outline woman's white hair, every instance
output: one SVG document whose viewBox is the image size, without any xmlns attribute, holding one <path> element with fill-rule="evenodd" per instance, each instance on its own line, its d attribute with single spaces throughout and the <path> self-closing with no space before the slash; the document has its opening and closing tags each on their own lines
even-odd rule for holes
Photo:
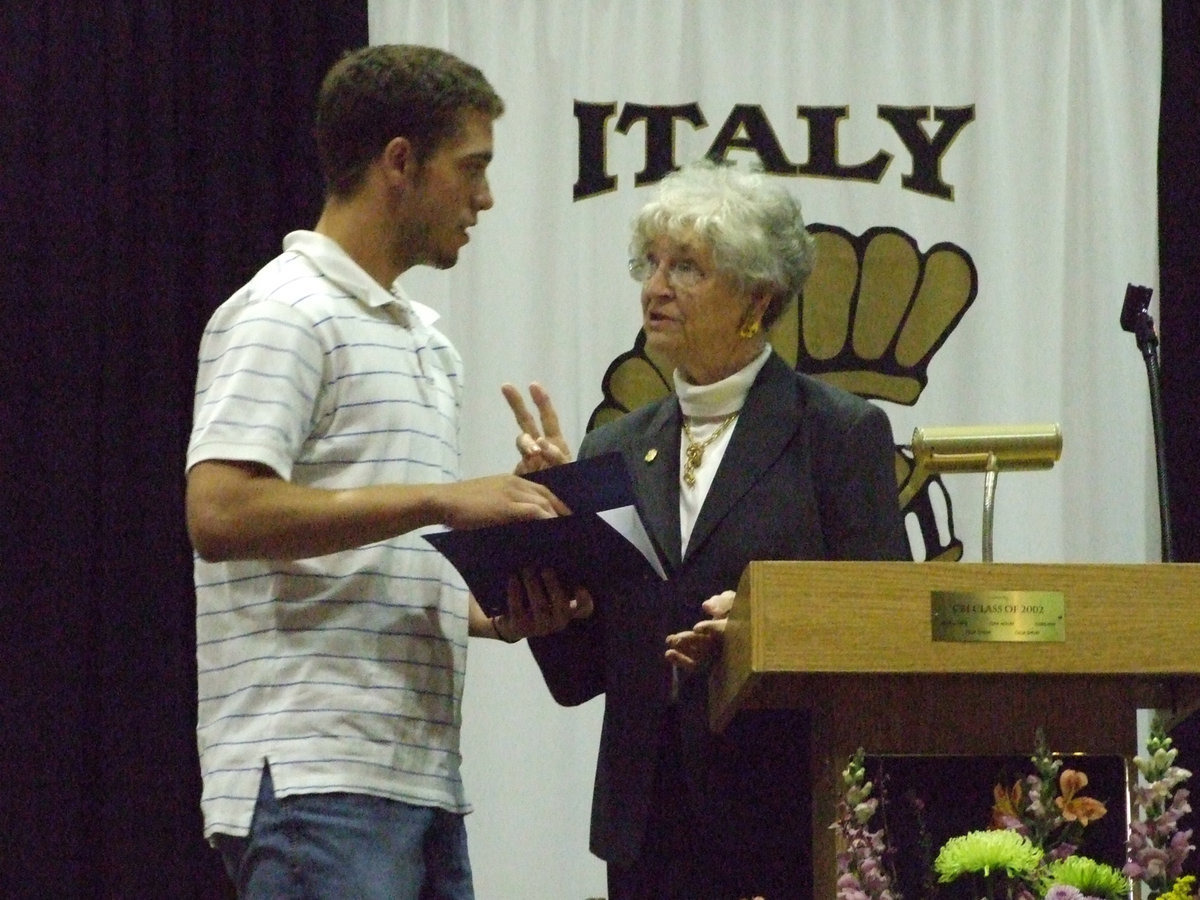
<svg viewBox="0 0 1200 900">
<path fill-rule="evenodd" d="M 780 181 L 760 171 L 752 171 L 703 159 L 686 165 L 662 179 L 656 198 L 647 203 L 633 220 L 630 253 L 634 259 L 643 256 L 651 242 L 664 237 L 678 242 L 701 240 L 711 250 L 716 266 L 747 293 L 765 289 L 772 297 L 763 319 L 763 327 L 769 327 L 802 290 L 815 262 L 815 247 L 802 219 L 800 204 Z"/>
</svg>

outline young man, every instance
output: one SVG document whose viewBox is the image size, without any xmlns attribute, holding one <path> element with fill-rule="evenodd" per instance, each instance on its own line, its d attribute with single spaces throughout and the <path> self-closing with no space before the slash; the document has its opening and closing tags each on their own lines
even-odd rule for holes
<svg viewBox="0 0 1200 900">
<path fill-rule="evenodd" d="M 487 619 L 454 571 L 416 532 L 424 526 L 474 527 L 568 512 L 548 490 L 513 474 L 459 481 L 461 358 L 432 324 L 435 314 L 406 297 L 394 281 L 412 265 L 453 266 L 480 213 L 494 205 L 485 173 L 493 153 L 492 125 L 504 106 L 480 71 L 442 50 L 409 46 L 375 46 L 350 54 L 331 68 L 319 93 L 315 132 L 328 191 L 316 228 L 287 235 L 280 254 L 214 313 L 201 342 L 193 429 L 188 450 L 187 524 L 197 554 L 198 728 L 206 834 L 220 850 L 241 897 L 470 898 L 473 892 L 462 816 L 469 810 L 459 773 L 460 706 L 468 634 L 514 640 L 586 613 L 581 602 L 536 589 L 537 612 Z"/>
</svg>

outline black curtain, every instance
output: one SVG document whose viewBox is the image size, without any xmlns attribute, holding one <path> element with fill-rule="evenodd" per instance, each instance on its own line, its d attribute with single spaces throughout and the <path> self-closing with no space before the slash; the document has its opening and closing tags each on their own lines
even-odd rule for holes
<svg viewBox="0 0 1200 900">
<path fill-rule="evenodd" d="M 10 0 L 0 5 L 0 253 L 3 264 L 0 461 L 0 896 L 8 898 L 180 898 L 228 896 L 218 863 L 201 838 L 194 728 L 194 635 L 191 556 L 182 524 L 183 467 L 199 334 L 210 311 L 272 255 L 285 231 L 314 222 L 321 194 L 308 129 L 318 78 L 341 52 L 367 42 L 366 0 L 245 0 L 221 5 L 101 0 L 95 4 Z M 1189 0 L 1165 0 L 1160 182 L 1161 310 L 1163 384 L 1177 559 L 1200 562 L 1200 473 L 1190 460 L 1200 441 L 1200 299 L 1195 288 L 1200 271 L 1200 75 L 1200 13 Z M 1200 741 L 1194 721 L 1178 733 L 1193 760 Z M 1115 328 L 1125 285 L 1115 285 L 1109 310 Z"/>
<path fill-rule="evenodd" d="M 1159 200 L 1161 379 L 1171 525 L 1175 561 L 1200 563 L 1200 468 L 1195 461 L 1200 442 L 1200 212 L 1200 5 L 1191 0 L 1165 0 L 1163 11 L 1163 71 L 1159 137 Z M 1177 763 L 1195 774 L 1190 785 L 1195 809 L 1200 784 L 1200 713 L 1195 713 L 1171 732 L 1180 754 Z M 1200 877 L 1200 854 L 1193 852 L 1186 870 Z M 1197 647 L 1162 648 L 1164 655 L 1176 653 L 1195 655 Z M 1198 817 L 1193 813 L 1188 824 L 1200 836 Z M 1200 597 L 1195 614 L 1200 616 Z"/>
<path fill-rule="evenodd" d="M 1162 383 L 1172 533 L 1177 561 L 1200 562 L 1200 467 L 1194 461 L 1200 442 L 1200 5 L 1188 0 L 1168 0 L 1164 6 L 1164 54 L 1159 136 L 1159 169 L 1160 315 Z"/>
<path fill-rule="evenodd" d="M 182 519 L 183 471 L 199 334 L 210 311 L 277 251 L 284 232 L 315 223 L 322 194 L 308 125 L 320 76 L 342 52 L 367 42 L 366 0 L 239 0 L 235 3 L 96 2 L 92 4 L 7 0 L 0 9 L 2 136 L 4 403 L 0 465 L 4 518 L 0 562 L 0 894 L 6 898 L 172 898 L 228 896 L 224 875 L 201 836 L 195 730 L 194 604 L 190 554 Z"/>
</svg>

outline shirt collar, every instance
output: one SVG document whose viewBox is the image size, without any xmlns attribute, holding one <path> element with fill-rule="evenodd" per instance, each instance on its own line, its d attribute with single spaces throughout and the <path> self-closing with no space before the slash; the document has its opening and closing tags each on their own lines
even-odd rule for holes
<svg viewBox="0 0 1200 900">
<path fill-rule="evenodd" d="M 313 231 L 297 230 L 286 235 L 283 242 L 284 250 L 300 254 L 312 261 L 326 277 L 333 281 L 365 305 L 372 308 L 394 303 L 403 311 L 405 321 L 416 320 L 426 327 L 433 325 L 440 316 L 435 310 L 410 298 L 397 281 L 393 283 L 390 290 L 385 289 L 351 258 L 337 242 L 325 235 Z"/>
</svg>

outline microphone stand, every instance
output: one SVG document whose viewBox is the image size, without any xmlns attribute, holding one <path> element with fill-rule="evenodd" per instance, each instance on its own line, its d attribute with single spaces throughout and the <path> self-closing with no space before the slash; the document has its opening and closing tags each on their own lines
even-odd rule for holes
<svg viewBox="0 0 1200 900">
<path fill-rule="evenodd" d="M 1154 330 L 1154 320 L 1147 311 L 1152 292 L 1150 288 L 1128 284 L 1120 320 L 1123 330 L 1133 333 L 1147 369 L 1156 455 L 1157 482 L 1160 517 L 1161 547 L 1162 562 L 1174 562 L 1174 553 L 1170 520 L 1163 418 L 1161 397 L 1160 368 L 1157 351 L 1158 339 Z"/>
</svg>

